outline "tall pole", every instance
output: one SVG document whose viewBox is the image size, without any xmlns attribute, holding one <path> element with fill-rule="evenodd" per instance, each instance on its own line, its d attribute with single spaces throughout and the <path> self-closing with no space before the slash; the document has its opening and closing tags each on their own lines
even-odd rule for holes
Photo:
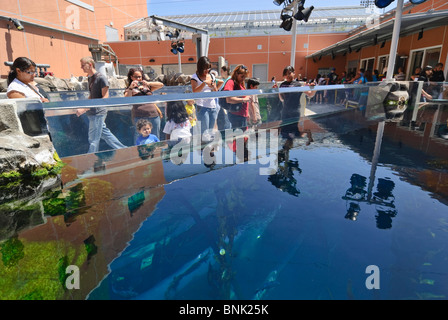
<svg viewBox="0 0 448 320">
<path fill-rule="evenodd" d="M 403 6 L 404 0 L 397 0 L 397 5 L 395 13 L 395 18 L 392 36 L 391 42 L 391 46 L 389 56 L 388 67 L 387 71 L 386 80 L 392 80 L 394 71 L 397 51 L 400 32 L 401 26 Z"/>
<path fill-rule="evenodd" d="M 297 23 L 296 19 L 293 19 L 292 30 L 292 41 L 291 50 L 290 65 L 294 67 L 295 69 L 295 59 L 296 43 Z M 293 16 L 297 13 L 298 9 L 298 4 L 297 0 L 294 0 L 293 5 Z"/>
<path fill-rule="evenodd" d="M 181 58 L 181 54 L 182 53 L 178 52 L 178 63 L 179 73 L 182 73 Z"/>
</svg>

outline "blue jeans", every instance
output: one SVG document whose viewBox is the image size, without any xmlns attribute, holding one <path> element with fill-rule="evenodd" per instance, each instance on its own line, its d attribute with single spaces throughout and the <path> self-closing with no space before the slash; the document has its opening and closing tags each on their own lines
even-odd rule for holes
<svg viewBox="0 0 448 320">
<path fill-rule="evenodd" d="M 145 119 L 151 122 L 152 126 L 151 134 L 153 134 L 158 137 L 160 141 L 161 139 L 160 135 L 161 123 L 161 119 L 158 115 L 157 117 L 135 117 L 133 121 L 133 123 L 135 127 L 134 140 L 134 145 L 139 133 L 137 130 L 136 123 L 141 119 Z"/>
<path fill-rule="evenodd" d="M 213 130 L 215 125 L 216 120 L 218 115 L 217 108 L 211 108 L 201 107 L 199 112 L 198 115 L 198 121 L 200 121 L 201 125 L 201 136 L 205 131 L 205 130 L 209 129 Z"/>
<path fill-rule="evenodd" d="M 235 129 L 238 128 L 242 129 L 244 132 L 247 128 L 247 118 L 243 116 L 233 114 L 229 112 L 228 113 L 228 117 L 231 124 L 231 127 Z"/>
<path fill-rule="evenodd" d="M 113 149 L 125 148 L 126 146 L 121 143 L 106 126 L 105 121 L 107 115 L 87 115 L 88 119 L 89 126 L 88 133 L 88 140 L 89 146 L 88 153 L 93 153 L 99 151 L 99 147 L 100 139 L 102 139 Z"/>
</svg>

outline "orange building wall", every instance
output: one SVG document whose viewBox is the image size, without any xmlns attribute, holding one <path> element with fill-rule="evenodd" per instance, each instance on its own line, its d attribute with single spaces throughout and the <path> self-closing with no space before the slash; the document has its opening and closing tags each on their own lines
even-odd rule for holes
<svg viewBox="0 0 448 320">
<path fill-rule="evenodd" d="M 227 38 L 211 38 L 208 56 L 212 62 L 218 62 L 218 58 L 222 56 L 227 60 L 229 65 L 242 64 L 248 66 L 251 73 L 255 64 L 268 64 L 268 77 L 276 76 L 278 80 L 282 80 L 282 72 L 284 67 L 290 64 L 292 36 L 286 36 L 235 37 Z M 170 40 L 164 41 L 143 41 L 107 42 L 118 56 L 119 64 L 140 64 L 144 66 L 158 66 L 178 63 L 178 56 L 171 53 Z M 332 34 L 331 36 L 318 34 L 311 35 L 297 35 L 295 57 L 295 67 L 302 76 L 312 77 L 316 75 L 318 67 L 312 62 L 304 58 L 313 51 L 324 48 L 335 41 L 340 41 L 346 38 L 346 34 Z M 193 64 L 197 62 L 196 47 L 191 39 L 186 39 L 185 44 L 185 52 L 181 54 L 181 63 L 193 63 L 188 58 L 194 58 Z M 345 63 L 342 59 L 338 61 L 329 61 L 328 67 L 339 65 L 341 69 Z M 304 48 L 304 43 L 308 43 L 308 48 Z M 156 62 L 148 62 L 152 58 Z M 269 79 L 261 79 L 265 81 Z"/>
<path fill-rule="evenodd" d="M 10 68 L 4 65 L 4 61 L 11 61 L 20 56 L 28 57 L 38 64 L 48 64 L 52 66 L 47 70 L 54 73 L 54 75 L 63 78 L 68 78 L 72 75 L 76 76 L 83 75 L 79 62 L 81 57 L 91 55 L 88 48 L 89 44 L 101 43 L 106 41 L 106 25 L 117 29 L 120 40 L 124 39 L 124 26 L 141 18 L 147 16 L 147 7 L 146 0 L 83 0 L 83 2 L 94 7 L 94 12 L 78 6 L 64 0 L 44 1 L 25 0 L 1 0 L 0 15 L 9 18 L 15 18 L 21 21 L 25 27 L 25 31 L 19 31 L 6 19 L 0 19 L 0 37 L 6 40 L 6 45 L 0 45 L 0 74 L 2 78 L 6 77 Z M 26 22 L 37 25 L 30 25 Z M 7 30 L 10 24 L 11 29 Z"/>
</svg>

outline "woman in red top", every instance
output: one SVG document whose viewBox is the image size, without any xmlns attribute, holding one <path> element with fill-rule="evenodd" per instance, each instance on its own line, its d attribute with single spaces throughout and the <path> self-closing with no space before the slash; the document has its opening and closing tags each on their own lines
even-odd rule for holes
<svg viewBox="0 0 448 320">
<path fill-rule="evenodd" d="M 247 126 L 247 117 L 249 116 L 248 107 L 248 103 L 250 100 L 250 96 L 240 96 L 236 97 L 230 97 L 226 98 L 227 102 L 231 104 L 235 104 L 237 107 L 232 109 L 228 114 L 229 120 L 231 123 L 233 129 L 238 128 L 243 128 L 243 131 Z M 246 90 L 245 84 L 245 80 L 249 73 L 247 67 L 241 64 L 236 66 L 232 73 L 231 77 L 226 83 L 223 91 L 242 90 Z"/>
</svg>

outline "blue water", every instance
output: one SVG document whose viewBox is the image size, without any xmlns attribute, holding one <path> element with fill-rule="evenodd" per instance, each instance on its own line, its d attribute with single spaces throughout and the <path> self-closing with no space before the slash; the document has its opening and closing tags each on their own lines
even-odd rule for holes
<svg viewBox="0 0 448 320">
<path fill-rule="evenodd" d="M 348 299 L 446 299 L 448 292 L 447 270 L 448 262 L 448 206 L 431 193 L 408 182 L 403 172 L 419 174 L 420 169 L 380 163 L 372 169 L 371 158 L 362 156 L 340 141 L 336 140 L 328 141 L 324 139 L 307 146 L 303 144 L 289 151 L 289 162 L 279 162 L 279 170 L 283 172 L 283 185 L 272 177 L 258 175 L 259 164 L 239 164 L 172 181 L 164 186 L 165 195 L 154 211 L 142 224 L 125 249 L 110 265 L 110 272 L 89 295 L 89 299 Z M 344 200 L 347 190 L 351 188 L 350 180 L 353 174 L 366 178 L 362 189 L 368 193 L 369 182 L 373 182 L 369 201 Z M 366 280 L 371 274 L 365 271 L 370 264 L 378 267 L 378 289 L 367 289 Z M 351 204 L 359 205 L 356 220 L 345 218 Z M 164 161 L 165 172 L 183 167 Z M 383 181 L 389 188 L 385 191 L 380 187 Z"/>
</svg>

